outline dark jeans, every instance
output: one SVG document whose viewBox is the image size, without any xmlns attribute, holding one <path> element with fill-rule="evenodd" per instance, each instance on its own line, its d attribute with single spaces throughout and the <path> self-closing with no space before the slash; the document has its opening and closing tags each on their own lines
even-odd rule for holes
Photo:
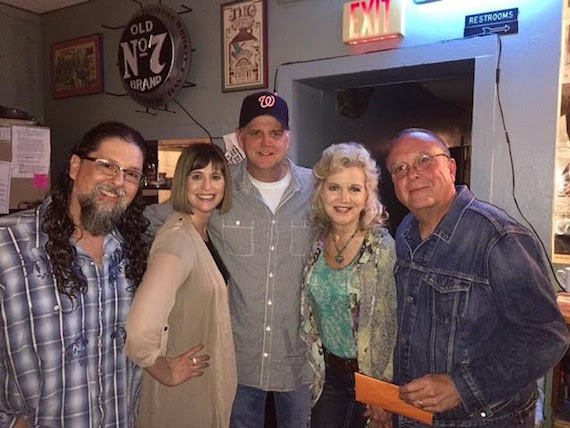
<svg viewBox="0 0 570 428">
<path fill-rule="evenodd" d="M 308 424 L 310 412 L 311 396 L 309 385 L 302 385 L 295 390 L 283 392 L 273 391 L 273 397 L 275 404 L 275 410 L 278 428 L 306 428 Z M 243 385 L 238 385 L 235 399 L 233 405 L 230 426 L 232 428 L 260 428 L 265 426 L 265 413 L 267 392 L 259 389 Z"/>
<path fill-rule="evenodd" d="M 338 371 L 326 365 L 326 377 L 323 391 L 321 396 L 312 410 L 311 417 L 311 428 L 364 428 L 368 419 L 362 415 L 366 409 L 365 405 L 355 400 L 355 392 L 354 373 Z"/>
<path fill-rule="evenodd" d="M 535 428 L 535 415 L 533 411 L 532 413 L 519 420 L 510 420 L 482 425 L 472 425 L 471 428 Z M 431 426 L 419 423 L 417 423 L 409 419 L 404 422 L 399 422 L 395 417 L 394 428 L 428 428 Z M 446 424 L 435 422 L 433 426 L 448 427 L 457 427 L 461 425 L 449 420 Z"/>
</svg>

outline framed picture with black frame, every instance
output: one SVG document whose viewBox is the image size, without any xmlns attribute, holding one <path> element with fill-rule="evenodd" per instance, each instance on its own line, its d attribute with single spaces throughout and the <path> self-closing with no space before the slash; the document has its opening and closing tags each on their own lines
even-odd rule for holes
<svg viewBox="0 0 570 428">
<path fill-rule="evenodd" d="M 267 88 L 268 84 L 267 73 L 267 0 L 239 0 L 221 5 L 222 53 L 222 91 L 224 92 L 262 88 Z"/>
</svg>

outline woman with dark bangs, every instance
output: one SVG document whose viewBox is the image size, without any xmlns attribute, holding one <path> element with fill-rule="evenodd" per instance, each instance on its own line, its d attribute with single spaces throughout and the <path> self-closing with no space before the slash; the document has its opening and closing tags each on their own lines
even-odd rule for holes
<svg viewBox="0 0 570 428">
<path fill-rule="evenodd" d="M 228 273 L 209 237 L 207 228 L 209 219 L 217 208 L 223 214 L 231 208 L 231 183 L 228 166 L 222 150 L 214 144 L 193 144 L 183 151 L 178 161 L 173 179 L 171 200 L 174 210 L 157 234 L 149 255 L 147 270 L 133 302 L 127 322 L 127 354 L 139 365 L 145 369 L 138 427 L 167 427 L 228 428 L 237 382 L 234 350 L 227 296 Z"/>
</svg>

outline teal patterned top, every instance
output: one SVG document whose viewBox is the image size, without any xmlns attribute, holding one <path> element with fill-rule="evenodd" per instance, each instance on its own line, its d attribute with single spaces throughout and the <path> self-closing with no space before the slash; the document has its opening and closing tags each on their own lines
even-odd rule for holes
<svg viewBox="0 0 570 428">
<path fill-rule="evenodd" d="M 312 274 L 308 283 L 308 289 L 312 307 L 315 313 L 317 325 L 323 344 L 330 353 L 341 357 L 351 359 L 356 357 L 356 345 L 352 315 L 350 310 L 349 295 L 347 285 L 349 274 L 355 268 L 352 263 L 340 270 L 331 269 L 327 264 L 324 251 L 319 256 Z"/>
<path fill-rule="evenodd" d="M 383 380 L 392 380 L 393 370 L 393 352 L 395 345 L 397 330 L 397 297 L 393 271 L 396 258 L 394 241 L 385 227 L 376 226 L 367 231 L 361 253 L 354 262 L 354 269 L 348 274 L 347 287 L 350 309 L 356 333 L 356 355 L 360 371 L 364 374 Z M 325 379 L 325 368 L 322 342 L 307 285 L 311 280 L 320 254 L 324 253 L 324 234 L 313 243 L 310 255 L 304 270 L 301 294 L 301 336 L 307 345 L 307 357 L 314 374 L 314 378 L 311 388 L 314 404 L 321 395 Z"/>
</svg>

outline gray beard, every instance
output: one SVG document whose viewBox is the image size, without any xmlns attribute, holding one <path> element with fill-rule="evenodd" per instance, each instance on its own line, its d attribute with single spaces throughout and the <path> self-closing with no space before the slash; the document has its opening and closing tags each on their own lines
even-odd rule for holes
<svg viewBox="0 0 570 428">
<path fill-rule="evenodd" d="M 99 187 L 95 187 L 89 195 L 81 195 L 77 198 L 81 208 L 80 222 L 82 228 L 94 236 L 101 236 L 106 235 L 116 228 L 127 206 L 121 203 L 115 205 L 112 210 L 106 210 L 101 208 L 96 201 L 95 196 L 98 191 Z M 124 192 L 116 189 L 111 189 L 123 196 Z"/>
</svg>

